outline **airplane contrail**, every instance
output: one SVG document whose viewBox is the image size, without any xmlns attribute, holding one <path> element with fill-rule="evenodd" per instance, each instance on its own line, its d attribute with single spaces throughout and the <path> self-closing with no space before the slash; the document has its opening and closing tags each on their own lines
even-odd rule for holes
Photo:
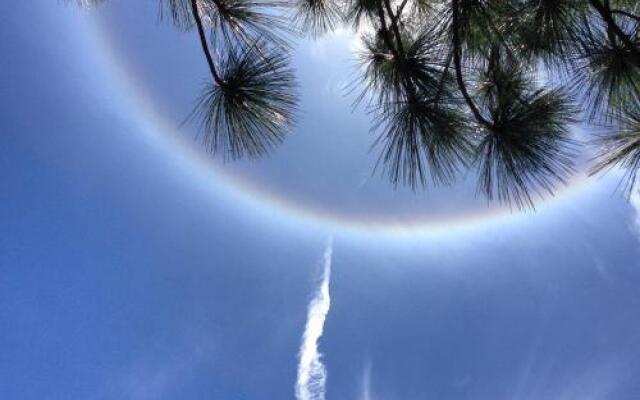
<svg viewBox="0 0 640 400">
<path fill-rule="evenodd" d="M 318 350 L 318 342 L 323 333 L 325 320 L 330 308 L 330 295 L 329 288 L 333 247 L 331 236 L 324 253 L 324 269 L 321 283 L 314 297 L 309 304 L 306 324 L 299 353 L 299 359 L 297 379 L 295 388 L 296 400 L 324 400 L 327 371 L 321 359 L 322 355 Z"/>
</svg>

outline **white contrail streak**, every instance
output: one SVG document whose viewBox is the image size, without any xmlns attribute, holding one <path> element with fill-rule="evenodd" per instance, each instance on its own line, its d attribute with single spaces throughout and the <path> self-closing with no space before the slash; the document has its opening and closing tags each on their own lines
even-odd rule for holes
<svg viewBox="0 0 640 400">
<path fill-rule="evenodd" d="M 321 359 L 322 355 L 318 350 L 318 341 L 323 333 L 325 320 L 330 308 L 330 296 L 329 287 L 333 247 L 331 238 L 329 238 L 324 255 L 324 269 L 321 284 L 309 305 L 306 324 L 299 353 L 298 373 L 295 390 L 297 400 L 325 400 L 325 386 L 327 375 L 326 369 Z"/>
</svg>

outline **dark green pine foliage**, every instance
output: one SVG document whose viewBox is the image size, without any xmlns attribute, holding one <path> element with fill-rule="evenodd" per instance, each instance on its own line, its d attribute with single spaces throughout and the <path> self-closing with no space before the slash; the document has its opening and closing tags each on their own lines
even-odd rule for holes
<svg viewBox="0 0 640 400">
<path fill-rule="evenodd" d="M 215 82 L 207 85 L 197 106 L 195 114 L 201 122 L 206 147 L 213 152 L 222 150 L 234 160 L 243 156 L 260 156 L 283 139 L 287 128 L 292 122 L 291 111 L 296 107 L 295 82 L 293 74 L 287 66 L 289 61 L 286 53 L 269 49 L 258 50 L 263 43 L 258 42 L 252 47 L 232 46 L 219 64 L 220 83 Z"/>
<path fill-rule="evenodd" d="M 364 106 L 371 115 L 377 138 L 374 143 L 380 152 L 379 165 L 392 182 L 415 188 L 430 184 L 451 184 L 471 167 L 478 179 L 479 193 L 517 208 L 532 208 L 538 198 L 551 194 L 568 180 L 573 172 L 578 144 L 569 132 L 577 122 L 595 125 L 600 134 L 588 143 L 598 149 L 593 174 L 618 166 L 625 171 L 623 186 L 627 194 L 635 190 L 640 162 L 640 3 L 636 0 L 294 0 L 290 2 L 261 0 L 160 0 L 161 15 L 171 19 L 179 29 L 197 31 L 211 77 L 192 116 L 200 121 L 203 141 L 211 152 L 222 152 L 230 158 L 263 155 L 284 138 L 293 124 L 297 101 L 295 78 L 288 62 L 292 34 L 315 37 L 347 25 L 362 37 L 362 48 L 357 57 L 362 67 L 355 104 Z M 82 5 L 98 4 L 102 0 L 75 0 Z"/>
</svg>

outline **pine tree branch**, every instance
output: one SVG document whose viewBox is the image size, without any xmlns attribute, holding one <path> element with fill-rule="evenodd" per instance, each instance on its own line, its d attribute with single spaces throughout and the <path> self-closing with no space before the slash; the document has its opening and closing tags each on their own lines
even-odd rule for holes
<svg viewBox="0 0 640 400">
<path fill-rule="evenodd" d="M 621 15 L 640 22 L 640 16 L 639 16 L 623 10 L 613 9 L 609 11 L 613 14 Z"/>
<path fill-rule="evenodd" d="M 508 54 L 508 55 L 514 59 L 518 59 L 517 58 L 511 49 L 508 42 L 504 37 L 499 29 L 495 24 L 491 15 L 484 5 L 481 4 L 479 7 L 487 20 L 490 27 L 494 32 L 498 38 L 498 40 L 502 43 Z"/>
<path fill-rule="evenodd" d="M 389 0 L 381 0 L 383 1 L 388 14 L 390 15 L 391 23 L 391 28 L 395 36 L 398 48 L 399 55 L 404 58 L 404 48 L 402 43 L 402 39 L 397 22 L 399 15 L 394 16 L 392 10 L 391 5 Z"/>
<path fill-rule="evenodd" d="M 405 70 L 405 58 L 404 51 L 402 47 L 400 49 L 396 48 L 391 37 L 391 34 L 387 25 L 385 11 L 382 5 L 382 0 L 378 4 L 378 16 L 380 21 L 383 39 L 385 43 L 392 53 L 400 69 L 403 71 Z M 416 95 L 415 90 L 410 81 L 406 80 L 403 83 L 407 91 L 408 99 L 412 101 L 416 100 Z M 402 45 L 400 40 L 397 40 L 398 47 Z M 397 35 L 395 39 L 400 39 Z M 402 49 L 402 53 L 398 51 Z"/>
<path fill-rule="evenodd" d="M 408 2 L 408 0 L 403 0 L 403 1 L 398 7 L 394 19 L 399 19 L 404 9 Z"/>
<path fill-rule="evenodd" d="M 611 30 L 620 40 L 631 54 L 633 54 L 636 62 L 640 63 L 640 50 L 627 34 L 622 30 L 613 17 L 611 10 L 608 6 L 608 1 L 604 4 L 597 0 L 588 0 L 591 5 L 598 13 L 607 25 L 607 28 Z"/>
<path fill-rule="evenodd" d="M 215 67 L 211 53 L 208 44 L 202 21 L 200 16 L 198 7 L 197 0 L 191 0 L 191 8 L 192 14 L 196 24 L 200 40 L 201 46 L 210 70 L 212 76 L 214 80 L 218 85 L 222 85 L 224 82 L 220 77 Z"/>
<path fill-rule="evenodd" d="M 456 75 L 456 81 L 465 101 L 476 119 L 479 123 L 488 128 L 492 128 L 492 124 L 487 119 L 483 117 L 467 90 L 463 77 L 461 61 L 461 57 L 462 51 L 460 39 L 459 14 L 459 0 L 452 0 L 451 6 L 453 7 L 452 14 L 453 44 L 453 56 Z"/>
<path fill-rule="evenodd" d="M 449 52 L 449 54 L 447 57 L 447 61 L 441 77 L 439 82 L 437 91 L 433 99 L 428 102 L 432 103 L 438 103 L 444 91 L 445 82 L 448 74 L 449 69 L 450 69 L 453 56 L 453 52 Z"/>
<path fill-rule="evenodd" d="M 385 13 L 383 8 L 380 2 L 378 2 L 378 6 L 377 8 L 379 21 L 381 26 L 382 36 L 385 43 L 394 56 L 394 57 L 399 58 L 398 52 L 393 43 L 393 42 L 389 36 L 389 30 L 387 25 Z"/>
</svg>

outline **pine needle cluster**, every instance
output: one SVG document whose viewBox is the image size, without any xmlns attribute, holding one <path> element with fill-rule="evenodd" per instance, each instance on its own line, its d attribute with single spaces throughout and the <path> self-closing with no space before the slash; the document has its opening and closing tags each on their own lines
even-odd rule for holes
<svg viewBox="0 0 640 400">
<path fill-rule="evenodd" d="M 602 134 L 588 143 L 598 149 L 593 174 L 618 166 L 625 171 L 623 186 L 627 194 L 635 189 L 640 168 L 640 3 L 635 0 L 290 0 L 160 0 L 161 12 L 182 30 L 197 30 L 211 77 L 193 114 L 201 123 L 204 142 L 211 152 L 221 151 L 233 158 L 262 155 L 283 139 L 293 124 L 297 101 L 295 77 L 288 61 L 292 34 L 317 37 L 341 26 L 350 26 L 361 38 L 359 93 L 355 102 L 369 110 L 377 136 L 375 143 L 380 152 L 379 165 L 393 183 L 418 187 L 430 184 L 450 184 L 470 168 L 477 172 L 479 193 L 518 208 L 532 208 L 539 197 L 554 193 L 574 172 L 578 143 L 571 134 L 571 126 L 579 122 L 597 125 Z M 83 6 L 102 0 L 78 0 Z"/>
</svg>

